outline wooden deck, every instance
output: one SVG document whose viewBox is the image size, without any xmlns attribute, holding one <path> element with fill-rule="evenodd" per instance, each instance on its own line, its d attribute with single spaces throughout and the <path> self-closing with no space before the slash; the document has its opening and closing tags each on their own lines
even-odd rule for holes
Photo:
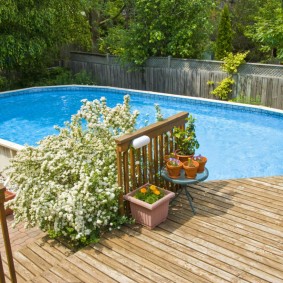
<svg viewBox="0 0 283 283">
<path fill-rule="evenodd" d="M 243 179 L 207 182 L 192 186 L 190 191 L 194 198 L 194 203 L 197 214 L 193 215 L 187 200 L 183 194 L 171 208 L 168 220 L 152 231 L 148 230 L 137 225 L 125 226 L 120 230 L 104 235 L 99 244 L 90 246 L 72 254 L 65 248 L 54 241 L 41 239 L 14 253 L 15 259 L 15 266 L 18 273 L 18 282 L 32 282 L 36 283 L 47 282 L 70 282 L 74 283 L 85 282 L 159 282 L 198 282 L 267 282 L 278 283 L 283 281 L 283 176 L 279 177 Z"/>
</svg>

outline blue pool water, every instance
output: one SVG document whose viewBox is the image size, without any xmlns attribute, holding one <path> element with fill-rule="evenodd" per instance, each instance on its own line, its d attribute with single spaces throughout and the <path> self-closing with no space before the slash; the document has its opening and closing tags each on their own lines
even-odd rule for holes
<svg viewBox="0 0 283 283">
<path fill-rule="evenodd" d="M 34 145 L 45 136 L 57 133 L 52 126 L 56 125 L 63 126 L 65 121 L 70 120 L 71 115 L 75 114 L 80 108 L 82 99 L 95 100 L 102 96 L 106 97 L 108 106 L 114 106 L 118 103 L 122 103 L 124 94 L 130 94 L 132 111 L 136 109 L 140 112 L 139 127 L 144 126 L 144 121 L 149 119 L 149 123 L 155 122 L 155 113 L 154 104 L 158 102 L 165 118 L 182 111 L 186 111 L 192 114 L 196 119 L 196 131 L 200 146 L 197 152 L 208 157 L 207 166 L 210 172 L 209 180 L 252 177 L 283 175 L 283 113 L 271 112 L 267 110 L 228 104 L 149 93 L 118 89 L 107 88 L 69 86 L 67 87 L 35 88 L 0 94 L 1 109 L 0 124 L 0 138 L 23 145 L 25 144 Z"/>
</svg>

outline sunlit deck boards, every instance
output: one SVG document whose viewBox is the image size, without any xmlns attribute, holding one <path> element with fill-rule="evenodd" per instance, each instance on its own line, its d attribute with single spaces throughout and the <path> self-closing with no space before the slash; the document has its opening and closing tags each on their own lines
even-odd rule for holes
<svg viewBox="0 0 283 283">
<path fill-rule="evenodd" d="M 185 196 L 181 196 L 171 209 L 168 220 L 152 231 L 136 226 L 124 227 L 119 231 L 104 235 L 99 244 L 85 248 L 74 254 L 66 254 L 58 247 L 41 246 L 38 242 L 36 247 L 25 248 L 15 254 L 16 268 L 19 273 L 19 282 L 66 282 L 196 282 L 283 282 L 283 177 L 271 177 L 207 182 L 192 186 L 190 191 L 194 198 L 194 203 L 197 214 L 193 215 Z M 56 252 L 51 252 L 54 247 Z"/>
</svg>

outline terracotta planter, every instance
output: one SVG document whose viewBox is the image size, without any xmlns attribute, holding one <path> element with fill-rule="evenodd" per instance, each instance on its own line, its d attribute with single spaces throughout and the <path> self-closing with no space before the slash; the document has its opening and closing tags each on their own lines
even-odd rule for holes
<svg viewBox="0 0 283 283">
<path fill-rule="evenodd" d="M 199 163 L 196 161 L 192 160 L 192 162 L 194 166 L 188 166 L 188 161 L 187 161 L 183 163 L 183 167 L 185 171 L 186 177 L 192 179 L 194 179 L 196 177 L 199 166 Z"/>
<path fill-rule="evenodd" d="M 200 173 L 201 173 L 205 170 L 204 169 L 207 162 L 207 158 L 203 156 L 201 159 L 202 160 L 197 160 L 198 164 L 199 162 L 199 167 L 197 172 Z"/>
<path fill-rule="evenodd" d="M 187 159 L 189 158 L 193 158 L 194 155 L 193 154 L 191 155 L 181 155 L 177 154 L 177 158 L 183 163 L 189 160 Z"/>
<path fill-rule="evenodd" d="M 123 196 L 124 199 L 130 202 L 131 213 L 136 222 L 145 226 L 150 229 L 152 229 L 167 219 L 170 199 L 174 197 L 176 194 L 167 190 L 163 190 L 165 193 L 164 197 L 152 204 L 147 203 L 138 199 L 134 198 L 135 193 L 141 188 L 139 188 Z"/>
<path fill-rule="evenodd" d="M 179 177 L 180 176 L 180 172 L 183 167 L 183 163 L 181 161 L 178 166 L 173 166 L 169 164 L 169 161 L 168 163 L 167 161 L 166 166 L 168 173 L 169 177 L 175 179 Z"/>
<path fill-rule="evenodd" d="M 16 194 L 10 191 L 6 190 L 5 191 L 5 202 L 6 202 L 13 199 L 16 195 Z M 13 212 L 13 210 L 9 208 L 6 208 L 5 211 L 6 216 L 12 214 Z"/>
</svg>

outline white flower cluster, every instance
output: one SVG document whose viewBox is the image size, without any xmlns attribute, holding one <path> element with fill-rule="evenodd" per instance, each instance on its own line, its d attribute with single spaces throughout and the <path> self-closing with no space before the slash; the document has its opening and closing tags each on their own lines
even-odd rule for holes
<svg viewBox="0 0 283 283">
<path fill-rule="evenodd" d="M 113 108 L 107 107 L 105 98 L 91 102 L 84 100 L 81 108 L 76 115 L 72 116 L 71 122 L 66 123 L 64 128 L 57 127 L 59 134 L 47 137 L 41 141 L 37 147 L 27 147 L 17 154 L 7 171 L 11 178 L 11 182 L 17 187 L 17 196 L 11 203 L 15 216 L 15 223 L 23 221 L 29 226 L 37 225 L 46 231 L 51 231 L 57 235 L 69 236 L 72 240 L 78 240 L 95 232 L 108 228 L 112 229 L 118 221 L 118 197 L 120 190 L 117 184 L 116 144 L 114 139 L 120 135 L 134 131 L 138 112 L 130 112 L 129 96 L 124 96 L 124 104 L 119 104 Z"/>
</svg>

